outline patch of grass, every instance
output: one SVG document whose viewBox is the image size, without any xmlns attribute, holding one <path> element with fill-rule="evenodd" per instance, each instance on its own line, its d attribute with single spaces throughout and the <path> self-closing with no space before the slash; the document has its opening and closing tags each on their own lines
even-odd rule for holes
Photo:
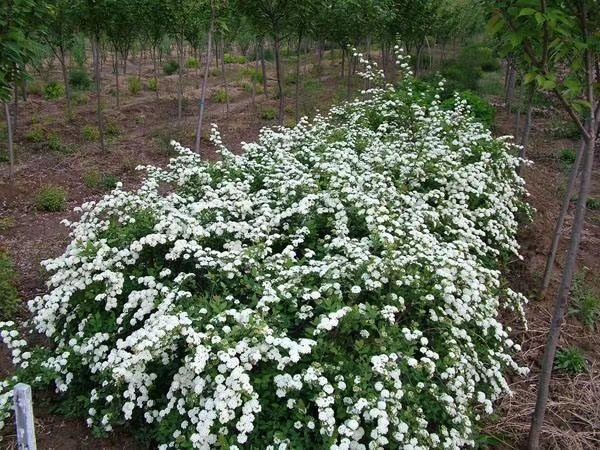
<svg viewBox="0 0 600 450">
<path fill-rule="evenodd" d="M 32 143 L 43 143 L 46 139 L 46 132 L 44 128 L 40 125 L 36 123 L 25 135 L 26 140 Z"/>
<path fill-rule="evenodd" d="M 86 141 L 92 142 L 96 142 L 100 140 L 100 132 L 97 126 L 91 125 L 86 125 L 83 129 L 83 136 Z"/>
<path fill-rule="evenodd" d="M 263 75 L 261 70 L 257 70 L 253 68 L 248 67 L 244 67 L 240 72 L 241 78 L 245 78 L 258 84 L 262 84 L 263 82 Z"/>
<path fill-rule="evenodd" d="M 112 121 L 108 121 L 106 124 L 106 129 L 105 129 L 107 137 L 113 138 L 117 137 L 120 133 L 121 132 L 119 127 L 116 122 Z"/>
<path fill-rule="evenodd" d="M 588 198 L 586 203 L 586 207 L 591 210 L 599 210 L 600 208 L 600 199 L 592 198 Z"/>
<path fill-rule="evenodd" d="M 83 68 L 75 68 L 70 72 L 69 77 L 69 83 L 74 89 L 83 90 L 87 90 L 91 88 L 92 83 L 87 71 Z"/>
<path fill-rule="evenodd" d="M 158 90 L 159 84 L 158 79 L 153 78 L 148 81 L 148 89 L 153 92 L 155 92 Z"/>
<path fill-rule="evenodd" d="M 72 153 L 71 148 L 63 144 L 60 139 L 58 135 L 53 133 L 48 136 L 47 145 L 50 150 L 61 153 Z"/>
<path fill-rule="evenodd" d="M 571 167 L 574 163 L 576 159 L 576 154 L 575 150 L 571 149 L 563 149 L 559 155 L 559 160 L 564 169 L 567 169 Z"/>
<path fill-rule="evenodd" d="M 236 55 L 228 54 L 226 53 L 223 58 L 224 63 L 227 64 L 244 64 L 248 61 L 246 57 L 242 55 Z"/>
<path fill-rule="evenodd" d="M 241 87 L 243 88 L 244 92 L 248 93 L 246 94 L 250 94 L 252 93 L 252 89 L 253 87 L 251 83 L 242 83 Z M 256 94 L 256 91 L 255 92 Z"/>
<path fill-rule="evenodd" d="M 287 85 L 295 85 L 297 82 L 296 74 L 295 73 L 291 73 L 286 76 L 284 82 Z"/>
<path fill-rule="evenodd" d="M 27 85 L 27 90 L 30 95 L 42 95 L 44 90 L 44 87 L 42 82 L 38 80 L 32 82 Z"/>
<path fill-rule="evenodd" d="M 74 104 L 78 106 L 85 105 L 89 103 L 89 97 L 87 94 L 79 92 L 74 92 L 72 96 L 73 105 Z"/>
<path fill-rule="evenodd" d="M 95 169 L 86 173 L 83 177 L 84 183 L 88 188 L 98 190 L 111 190 L 115 188 L 118 181 L 117 177 L 113 175 L 109 174 L 105 174 Z"/>
<path fill-rule="evenodd" d="M 65 94 L 65 89 L 63 85 L 55 82 L 51 82 L 46 85 L 44 89 L 44 98 L 47 100 L 55 100 L 64 96 Z"/>
<path fill-rule="evenodd" d="M 585 372 L 587 368 L 587 362 L 582 350 L 576 347 L 570 347 L 568 348 L 559 350 L 556 354 L 555 361 L 555 367 L 561 371 L 573 375 L 579 374 Z"/>
<path fill-rule="evenodd" d="M 575 140 L 581 138 L 581 132 L 577 125 L 570 121 L 558 121 L 553 124 L 552 129 L 552 134 L 554 138 L 561 139 L 571 139 Z"/>
<path fill-rule="evenodd" d="M 478 84 L 477 92 L 484 96 L 502 96 L 504 92 L 503 84 L 504 82 L 503 75 L 501 71 L 497 71 L 495 72 L 484 72 Z"/>
<path fill-rule="evenodd" d="M 9 230 L 10 229 L 15 226 L 16 222 L 14 218 L 9 216 L 10 217 L 4 217 L 0 218 L 0 232 L 4 232 Z"/>
<path fill-rule="evenodd" d="M 18 292 L 15 285 L 16 279 L 16 273 L 14 269 L 14 266 L 9 256 L 6 252 L 0 250 L 0 319 L 5 320 L 11 319 L 17 311 L 20 303 Z"/>
<path fill-rule="evenodd" d="M 573 296 L 572 305 L 569 311 L 570 314 L 578 318 L 588 329 L 595 330 L 600 322 L 600 298 L 597 294 L 585 281 L 585 277 L 579 274 L 578 274 L 575 280 L 573 291 Z"/>
<path fill-rule="evenodd" d="M 216 91 L 215 91 L 212 96 L 214 102 L 217 103 L 226 103 L 228 99 L 228 95 L 226 91 L 224 89 L 220 89 Z"/>
<path fill-rule="evenodd" d="M 186 67 L 190 69 L 195 69 L 199 67 L 199 61 L 195 58 L 189 58 L 186 63 Z"/>
<path fill-rule="evenodd" d="M 142 84 L 140 79 L 137 77 L 130 77 L 128 80 L 128 89 L 131 95 L 138 95 L 142 88 Z"/>
<path fill-rule="evenodd" d="M 35 204 L 37 209 L 40 211 L 51 212 L 56 212 L 64 210 L 67 202 L 67 193 L 64 188 L 57 186 L 47 186 L 39 191 L 37 195 Z"/>
<path fill-rule="evenodd" d="M 303 87 L 304 91 L 308 94 L 312 94 L 318 92 L 322 90 L 322 84 L 317 80 L 313 79 L 309 79 L 304 82 Z"/>
<path fill-rule="evenodd" d="M 169 60 L 163 67 L 163 72 L 167 75 L 171 75 L 175 73 L 179 70 L 179 65 L 176 61 L 172 60 Z"/>
<path fill-rule="evenodd" d="M 268 120 L 270 121 L 276 119 L 277 115 L 277 113 L 275 109 L 271 108 L 264 108 L 261 114 L 261 118 L 264 120 Z"/>
</svg>

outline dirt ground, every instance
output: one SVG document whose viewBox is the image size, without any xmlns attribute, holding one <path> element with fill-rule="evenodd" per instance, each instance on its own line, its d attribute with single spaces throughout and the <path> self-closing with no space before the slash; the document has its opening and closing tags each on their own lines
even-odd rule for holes
<svg viewBox="0 0 600 450">
<path fill-rule="evenodd" d="M 145 88 L 136 96 L 127 93 L 127 75 L 121 77 L 121 108 L 116 108 L 114 79 L 107 63 L 103 73 L 105 113 L 108 121 L 119 132 L 110 138 L 106 152 L 101 152 L 98 143 L 85 141 L 81 130 L 87 125 L 95 125 L 95 102 L 93 93 L 86 93 L 90 101 L 76 107 L 73 120 L 65 120 L 63 100 L 48 102 L 38 95 L 30 95 L 28 101 L 20 104 L 19 124 L 16 132 L 17 160 L 14 180 L 9 183 L 7 165 L 0 162 L 0 249 L 9 253 L 17 268 L 19 293 L 25 301 L 45 291 L 40 261 L 60 255 L 69 240 L 67 230 L 60 222 L 63 218 L 74 219 L 73 208 L 83 202 L 99 198 L 103 192 L 86 184 L 85 179 L 92 171 L 115 176 L 129 187 L 135 187 L 141 176 L 134 167 L 145 164 L 165 165 L 171 155 L 168 143 L 173 138 L 188 146 L 193 144 L 199 90 L 195 70 L 187 73 L 183 119 L 177 124 L 176 75 L 161 77 L 159 98 Z M 548 107 L 536 112 L 529 158 L 534 162 L 525 172 L 531 203 L 537 210 L 532 223 L 523 227 L 520 238 L 524 260 L 510 265 L 513 286 L 531 298 L 527 313 L 529 324 L 528 332 L 514 318 L 508 318 L 523 349 L 520 358 L 533 369 L 528 378 L 512 380 L 515 395 L 500 402 L 498 412 L 484 427 L 485 434 L 494 438 L 491 445 L 500 448 L 520 448 L 526 435 L 534 402 L 537 365 L 542 352 L 572 219 L 573 202 L 566 224 L 552 287 L 545 299 L 537 299 L 536 291 L 540 283 L 554 225 L 566 183 L 567 172 L 558 157 L 563 148 L 577 148 L 576 140 L 555 137 L 554 125 L 560 113 Z M 561 347 L 575 345 L 582 348 L 590 362 L 589 372 L 575 377 L 554 375 L 544 436 L 549 448 L 574 449 L 600 448 L 600 363 L 600 337 L 569 315 L 560 343 Z M 264 111 L 276 111 L 275 82 L 269 78 L 269 99 L 259 92 L 254 103 L 242 75 L 243 65 L 228 65 L 229 114 L 225 104 L 208 101 L 205 136 L 212 121 L 218 124 L 227 145 L 239 152 L 240 142 L 255 140 L 262 126 L 275 124 Z M 124 431 L 118 431 L 108 439 L 94 438 L 81 419 L 65 419 L 42 406 L 37 412 L 36 422 L 39 449 L 136 449 L 141 447 Z M 598 289 L 600 269 L 600 210 L 589 210 L 582 245 L 579 267 L 586 272 L 588 282 Z M 326 59 L 324 72 L 314 89 L 303 94 L 303 108 L 308 111 L 316 106 L 324 109 L 344 94 L 343 82 L 339 80 L 339 67 Z M 34 199 L 41 188 L 51 185 L 64 187 L 68 193 L 68 205 L 64 212 L 50 213 L 37 211 Z M 75 152 L 57 152 L 29 139 L 29 133 L 38 127 L 59 136 L 62 144 Z M 496 135 L 514 134 L 514 119 L 500 107 L 495 127 Z M 221 74 L 214 70 L 209 82 L 209 99 L 224 86 Z M 6 350 L 0 349 L 0 378 L 10 372 Z M 600 185 L 596 165 L 592 197 L 600 200 Z M 16 448 L 14 437 L 9 433 L 0 448 Z M 151 78 L 152 66 L 146 63 L 141 70 L 143 81 Z M 293 120 L 293 100 L 289 98 L 286 122 Z M 208 142 L 202 141 L 210 159 L 215 156 Z M 129 70 L 132 75 L 137 73 L 138 67 L 132 61 Z M 292 84 L 286 86 L 289 95 L 295 90 Z M 309 67 L 303 67 L 303 73 L 309 75 Z"/>
</svg>

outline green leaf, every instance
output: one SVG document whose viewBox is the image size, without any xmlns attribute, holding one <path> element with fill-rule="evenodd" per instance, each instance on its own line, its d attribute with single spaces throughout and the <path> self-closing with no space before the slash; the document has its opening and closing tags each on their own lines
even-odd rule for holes
<svg viewBox="0 0 600 450">
<path fill-rule="evenodd" d="M 528 16 L 536 14 L 537 11 L 535 9 L 531 8 L 523 8 L 519 13 L 517 17 Z"/>
<path fill-rule="evenodd" d="M 525 84 L 529 84 L 535 80 L 536 78 L 536 72 L 530 72 L 525 74 L 524 81 Z"/>
</svg>

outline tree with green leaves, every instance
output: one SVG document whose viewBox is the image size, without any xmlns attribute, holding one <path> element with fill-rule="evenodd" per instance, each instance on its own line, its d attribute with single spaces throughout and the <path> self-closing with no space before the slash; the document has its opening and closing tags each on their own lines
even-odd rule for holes
<svg viewBox="0 0 600 450">
<path fill-rule="evenodd" d="M 109 14 L 106 18 L 105 29 L 106 36 L 113 51 L 113 69 L 115 77 L 117 109 L 120 107 L 120 85 L 119 81 L 120 57 L 124 62 L 126 61 L 130 50 L 137 35 L 137 25 L 138 21 L 137 12 L 137 2 L 133 1 L 111 0 L 106 0 L 106 10 Z M 123 66 L 123 73 L 125 73 L 125 63 Z"/>
<path fill-rule="evenodd" d="M 518 54 L 523 62 L 524 82 L 542 91 L 551 92 L 579 130 L 584 139 L 581 148 L 581 178 L 568 251 L 542 361 L 537 393 L 537 398 L 529 438 L 528 449 L 537 450 L 540 445 L 540 438 L 548 396 L 553 364 L 561 327 L 567 307 L 581 241 L 591 181 L 596 140 L 600 123 L 600 102 L 596 90 L 600 60 L 600 9 L 594 0 L 576 0 L 569 2 L 558 0 L 511 0 L 494 3 L 495 13 L 490 24 L 490 30 L 506 35 L 512 52 Z M 558 227 L 556 238 L 560 235 L 562 227 Z M 572 192 L 567 192 L 565 196 L 570 197 Z M 579 170 L 576 164 L 573 171 Z"/>
<path fill-rule="evenodd" d="M 108 2 L 105 0 L 79 0 L 73 4 L 73 10 L 78 24 L 80 28 L 90 39 L 92 46 L 96 101 L 96 113 L 99 132 L 101 150 L 105 151 L 105 127 L 102 109 L 101 88 L 101 70 L 102 48 L 101 39 L 106 30 L 108 17 L 110 16 L 108 9 Z"/>
<path fill-rule="evenodd" d="M 200 153 L 200 147 L 203 121 L 205 110 L 206 95 L 210 66 L 212 48 L 216 17 L 216 9 L 215 0 L 210 0 L 210 15 L 207 39 L 207 47 L 204 70 L 204 74 L 202 82 L 201 93 L 197 126 L 195 140 L 195 146 L 194 148 L 197 153 Z"/>
<path fill-rule="evenodd" d="M 15 83 L 27 76 L 25 69 L 30 62 L 34 59 L 37 52 L 38 45 L 35 39 L 38 29 L 39 19 L 45 9 L 45 4 L 40 4 L 32 0 L 0 0 L 0 100 L 3 105 L 7 128 L 8 142 L 9 176 L 12 180 L 14 168 L 13 124 L 11 118 L 9 104 Z"/>
<path fill-rule="evenodd" d="M 138 12 L 137 17 L 141 31 L 140 39 L 145 40 L 150 49 L 153 68 L 153 74 L 156 98 L 158 99 L 159 95 L 158 72 L 158 62 L 161 43 L 166 33 L 167 27 L 164 20 L 156 20 L 156 18 L 163 18 L 167 13 L 165 3 L 159 0 L 141 0 L 138 6 Z"/>
<path fill-rule="evenodd" d="M 42 36 L 43 41 L 50 47 L 54 55 L 58 60 L 61 67 L 61 71 L 65 88 L 67 113 L 67 117 L 71 118 L 72 114 L 71 95 L 67 63 L 67 58 L 73 43 L 75 35 L 76 25 L 74 18 L 72 6 L 72 2 L 65 0 L 49 0 L 48 5 L 43 18 L 43 22 L 45 26 Z"/>
<path fill-rule="evenodd" d="M 294 11 L 300 2 L 293 2 L 289 0 L 242 0 L 238 2 L 237 7 L 249 20 L 257 30 L 261 30 L 266 34 L 271 37 L 273 41 L 279 102 L 278 122 L 283 126 L 285 109 L 285 98 L 283 76 L 283 70 L 281 58 L 281 48 L 282 44 L 291 33 L 291 27 L 293 23 Z"/>
</svg>

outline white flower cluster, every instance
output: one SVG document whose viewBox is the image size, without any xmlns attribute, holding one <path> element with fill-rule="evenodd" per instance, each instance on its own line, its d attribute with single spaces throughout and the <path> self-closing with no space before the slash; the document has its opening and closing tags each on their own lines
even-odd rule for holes
<svg viewBox="0 0 600 450">
<path fill-rule="evenodd" d="M 519 304 L 524 298 L 503 288 L 502 277 L 495 262 L 506 253 L 517 253 L 517 214 L 522 207 L 523 182 L 514 172 L 519 162 L 507 140 L 497 139 L 470 118 L 467 104 L 460 100 L 455 110 L 442 110 L 437 99 L 426 104 L 406 77 L 403 88 L 372 89 L 367 97 L 337 108 L 310 123 L 303 119 L 294 129 L 263 130 L 257 143 L 245 144 L 243 156 L 235 156 L 224 147 L 216 127 L 212 134 L 223 160 L 209 165 L 175 142 L 179 154 L 166 169 L 147 167 L 148 177 L 139 190 L 129 193 L 119 187 L 96 203 L 83 204 L 80 222 L 70 224 L 73 240 L 61 257 L 44 263 L 50 274 L 48 293 L 29 302 L 33 327 L 54 343 L 41 368 L 54 374 L 53 380 L 59 393 L 88 396 L 88 424 L 107 431 L 122 420 L 151 423 L 162 448 L 264 448 L 401 449 L 458 448 L 473 444 L 474 424 L 482 411 L 490 412 L 494 400 L 509 389 L 503 374 L 507 368 L 522 372 L 510 356 L 517 348 L 498 319 L 501 303 Z M 3 324 L 2 337 L 20 368 L 27 369 L 28 358 L 10 324 Z"/>
</svg>

